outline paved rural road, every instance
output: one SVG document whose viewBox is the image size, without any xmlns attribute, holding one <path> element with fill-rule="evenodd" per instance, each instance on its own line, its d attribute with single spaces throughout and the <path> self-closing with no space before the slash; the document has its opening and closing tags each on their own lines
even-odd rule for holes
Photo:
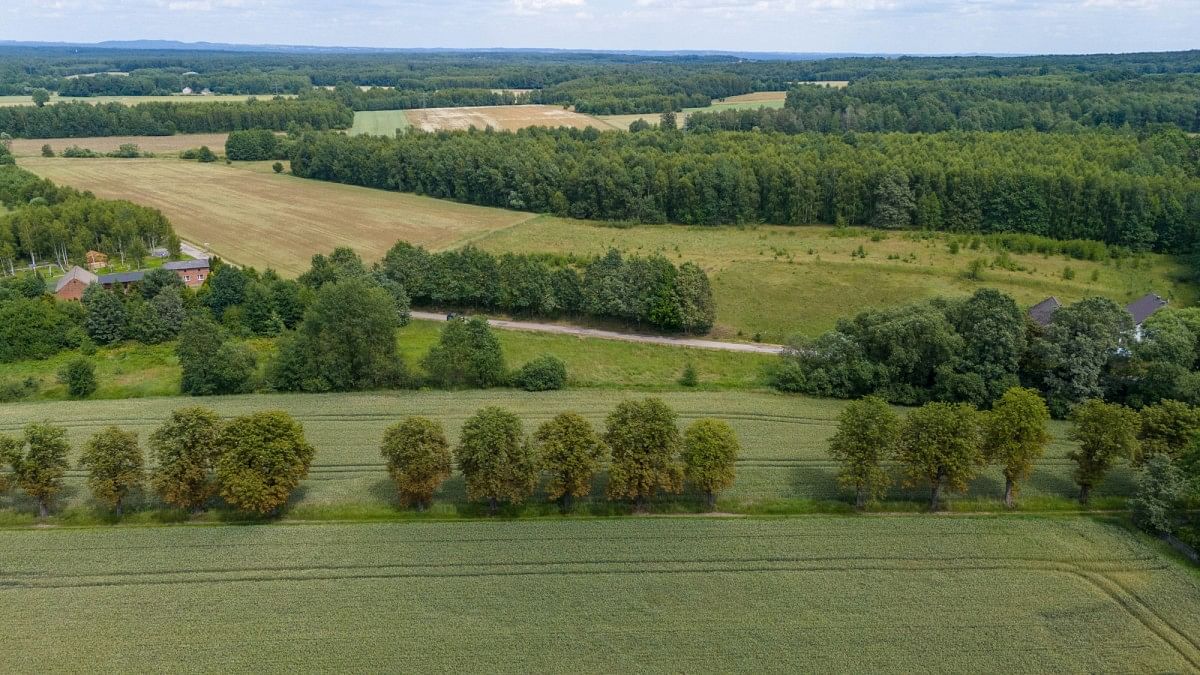
<svg viewBox="0 0 1200 675">
<path fill-rule="evenodd" d="M 785 347 L 780 345 L 753 343 L 738 343 L 710 340 L 639 334 L 543 323 L 489 319 L 489 324 L 499 329 L 554 333 L 593 338 L 716 350 L 773 354 L 781 353 Z M 442 313 L 412 311 L 411 316 L 415 319 L 437 321 L 446 321 L 446 315 Z"/>
<path fill-rule="evenodd" d="M 186 241 L 180 240 L 180 249 L 181 253 L 194 259 L 207 259 L 212 256 L 206 251 Z"/>
</svg>

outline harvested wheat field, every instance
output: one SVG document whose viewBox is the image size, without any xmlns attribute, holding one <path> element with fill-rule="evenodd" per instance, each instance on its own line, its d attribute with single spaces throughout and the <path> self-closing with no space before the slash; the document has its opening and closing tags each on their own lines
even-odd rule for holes
<svg viewBox="0 0 1200 675">
<path fill-rule="evenodd" d="M 490 126 L 497 130 L 515 130 L 531 126 L 584 128 L 588 127 L 605 128 L 604 124 L 590 116 L 570 111 L 557 106 L 539 105 L 513 105 L 509 106 L 494 106 L 439 108 L 432 108 L 404 111 L 408 121 L 411 126 L 427 131 L 458 130 L 474 127 L 481 129 Z"/>
<path fill-rule="evenodd" d="M 132 143 L 137 145 L 144 151 L 159 154 L 173 154 L 181 151 L 206 145 L 215 152 L 222 153 L 228 133 L 206 133 L 204 134 L 184 134 L 168 136 L 126 136 L 38 139 L 13 139 L 12 144 L 12 153 L 18 157 L 27 157 L 40 156 L 43 145 L 48 144 L 57 155 L 67 148 L 74 146 L 102 153 L 113 151 L 123 144 Z"/>
<path fill-rule="evenodd" d="M 104 198 L 126 199 L 160 209 L 172 222 L 179 235 L 233 262 L 295 274 L 307 269 L 312 254 L 348 245 L 369 261 L 378 258 L 399 239 L 438 250 L 479 234 L 511 226 L 535 216 L 531 214 L 466 205 L 408 194 L 314 181 L 220 164 L 204 164 L 173 159 L 73 159 L 32 157 L 20 159 L 21 166 L 58 183 L 92 191 Z"/>
</svg>

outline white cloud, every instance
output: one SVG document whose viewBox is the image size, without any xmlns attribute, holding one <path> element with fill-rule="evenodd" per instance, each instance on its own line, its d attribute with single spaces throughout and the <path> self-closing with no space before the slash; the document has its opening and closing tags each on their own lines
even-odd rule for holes
<svg viewBox="0 0 1200 675">
<path fill-rule="evenodd" d="M 512 6 L 514 11 L 519 14 L 537 14 L 550 11 L 581 7 L 585 5 L 585 0 L 512 0 Z"/>
</svg>

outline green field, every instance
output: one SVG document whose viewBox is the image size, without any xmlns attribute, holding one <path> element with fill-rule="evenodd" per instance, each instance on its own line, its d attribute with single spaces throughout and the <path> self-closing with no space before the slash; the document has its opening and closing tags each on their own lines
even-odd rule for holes
<svg viewBox="0 0 1200 675">
<path fill-rule="evenodd" d="M 734 96 L 724 100 L 714 100 L 709 107 L 699 108 L 686 108 L 677 114 L 677 124 L 681 126 L 685 123 L 688 116 L 695 112 L 720 112 L 726 110 L 750 110 L 762 108 L 781 108 L 785 106 L 786 92 L 761 92 L 740 96 Z M 642 119 L 651 124 L 659 124 L 660 114 L 623 114 L 621 115 L 600 115 L 594 116 L 615 130 L 627 131 L 630 125 L 638 119 Z"/>
<path fill-rule="evenodd" d="M 973 259 L 984 258 L 992 264 L 999 253 L 983 245 L 972 251 L 969 237 L 919 232 L 886 232 L 854 228 L 842 230 L 825 226 L 775 226 L 717 227 L 667 225 L 614 228 L 597 223 L 544 216 L 475 238 L 471 243 L 491 251 L 544 251 L 582 255 L 601 254 L 610 247 L 641 255 L 660 253 L 675 262 L 696 261 L 706 269 L 712 282 L 718 311 L 714 337 L 749 337 L 758 332 L 764 341 L 778 343 L 797 333 L 812 337 L 833 327 L 837 320 L 866 309 L 901 304 L 938 295 L 965 295 L 987 285 L 1011 294 L 1023 307 L 1032 305 L 1052 295 L 1067 303 L 1097 293 L 1124 303 L 1153 290 L 1179 307 L 1196 302 L 1196 288 L 1180 281 L 1185 269 L 1178 260 L 1156 255 L 1100 263 L 1035 254 L 1007 256 L 1017 271 L 994 266 L 984 272 L 982 281 L 968 281 L 964 273 Z M 958 254 L 949 252 L 952 240 L 961 242 Z M 1063 278 L 1067 267 L 1073 271 L 1074 279 Z M 865 258 L 854 255 L 861 246 Z"/>
<path fill-rule="evenodd" d="M 227 417 L 267 409 L 285 409 L 303 423 L 308 439 L 317 450 L 312 471 L 292 500 L 288 518 L 326 518 L 340 512 L 377 517 L 395 517 L 396 499 L 378 451 L 384 428 L 408 415 L 426 415 L 442 422 L 452 442 L 456 442 L 462 422 L 484 405 L 502 405 L 516 412 L 530 430 L 559 412 L 576 411 L 599 425 L 619 401 L 647 394 L 635 391 L 579 389 L 535 394 L 511 390 L 444 392 L 437 391 L 304 395 L 269 394 L 203 398 L 149 398 L 140 400 L 35 402 L 0 405 L 0 433 L 13 433 L 29 422 L 46 420 L 66 427 L 76 452 L 91 434 L 111 423 L 136 431 L 143 440 L 178 406 L 206 404 Z M 661 392 L 662 398 L 679 412 L 681 425 L 706 416 L 729 420 L 744 446 L 737 464 L 737 481 L 720 502 L 721 509 L 754 512 L 782 505 L 793 511 L 800 503 L 847 498 L 835 484 L 835 467 L 826 450 L 844 402 L 812 399 L 762 392 Z M 1054 440 L 1019 495 L 1025 507 L 1036 509 L 1072 507 L 1076 489 L 1071 477 L 1066 423 L 1051 423 Z M 951 503 L 951 508 L 997 510 L 1005 483 L 998 470 L 989 466 L 972 485 L 966 501 Z M 1120 505 L 1110 498 L 1131 493 L 1131 471 L 1119 465 L 1099 487 L 1096 508 Z M 90 497 L 82 484 L 83 472 L 72 470 L 62 505 L 82 516 L 93 511 Z M 435 510 L 451 515 L 462 512 L 464 500 L 461 478 L 456 475 L 440 490 Z M 896 485 L 889 495 L 889 510 L 922 508 L 928 492 L 925 486 L 906 488 Z M 10 520 L 31 519 L 32 505 L 20 493 L 0 498 L 0 512 L 9 507 Z M 662 507 L 691 509 L 699 500 L 687 495 L 663 499 Z M 602 497 L 596 496 L 596 508 L 603 509 Z"/>
<path fill-rule="evenodd" d="M 235 102 L 244 101 L 252 98 L 265 99 L 274 98 L 274 95 L 250 95 L 228 94 L 200 95 L 123 96 L 62 97 L 52 93 L 49 103 L 72 102 L 80 102 L 92 104 L 117 103 L 128 105 L 151 102 L 203 103 L 208 102 Z M 0 106 L 34 106 L 31 96 L 27 95 L 0 96 Z M 283 95 L 284 98 L 294 98 L 296 95 Z"/>
<path fill-rule="evenodd" d="M 688 362 L 693 363 L 700 377 L 699 389 L 746 389 L 761 386 L 763 367 L 775 359 L 770 355 L 709 350 L 584 338 L 555 334 L 499 330 L 497 334 L 509 367 L 515 368 L 541 354 L 555 354 L 568 365 L 568 386 L 594 388 L 682 389 L 676 382 Z M 175 395 L 179 393 L 180 373 L 173 344 L 147 345 L 130 342 L 98 351 L 93 358 L 100 386 L 93 398 L 112 399 Z M 34 377 L 42 384 L 36 398 L 47 400 L 66 398 L 66 386 L 56 381 L 56 374 L 63 365 L 79 355 L 68 350 L 48 359 L 0 363 L 0 382 Z M 440 322 L 414 321 L 398 331 L 398 346 L 408 365 L 420 373 L 420 362 L 437 340 L 441 329 Z M 274 352 L 274 342 L 268 339 L 258 339 L 247 342 L 259 356 L 261 372 Z"/>
<path fill-rule="evenodd" d="M 355 135 L 366 134 L 393 137 L 398 129 L 408 129 L 409 123 L 404 110 L 387 110 L 385 111 L 360 111 L 355 113 L 353 126 L 348 133 Z"/>
<path fill-rule="evenodd" d="M 0 670 L 52 672 L 88 667 L 97 671 L 612 672 L 1185 672 L 1200 669 L 1200 580 L 1116 525 L 1084 518 L 908 517 L 812 517 L 785 519 L 658 519 L 269 526 L 19 530 L 0 531 L 3 648 Z"/>
</svg>

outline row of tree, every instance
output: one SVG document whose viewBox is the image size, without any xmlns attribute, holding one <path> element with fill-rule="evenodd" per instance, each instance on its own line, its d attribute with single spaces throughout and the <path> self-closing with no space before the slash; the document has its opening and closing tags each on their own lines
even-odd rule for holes
<svg viewBox="0 0 1200 675">
<path fill-rule="evenodd" d="M 895 403 L 914 405 L 930 401 L 965 402 L 986 408 L 1008 388 L 1019 383 L 1040 391 L 1055 416 L 1064 418 L 1072 407 L 1090 398 L 1101 398 L 1140 407 L 1170 398 L 1200 405 L 1200 311 L 1191 308 L 1163 310 L 1147 319 L 1137 340 L 1130 312 L 1107 298 L 1090 297 L 1058 310 L 1046 327 L 1029 321 L 1010 296 L 994 289 L 981 289 L 965 300 L 941 298 L 879 310 L 869 310 L 839 321 L 835 329 L 813 340 L 797 339 L 770 372 L 771 383 L 779 390 L 847 399 L 873 394 Z"/>
<path fill-rule="evenodd" d="M 927 485 L 930 490 L 930 510 L 940 509 L 944 491 L 965 492 L 984 466 L 996 465 L 1005 477 L 1004 504 L 1012 509 L 1021 483 L 1029 477 L 1051 438 L 1046 429 L 1050 413 L 1036 390 L 1016 387 L 1007 390 L 987 412 L 965 403 L 928 403 L 900 417 L 882 398 L 869 396 L 849 404 L 840 415 L 838 429 L 830 441 L 830 453 L 839 466 L 838 479 L 841 485 L 854 490 L 856 505 L 861 508 L 885 495 L 893 479 L 888 465 L 899 463 L 905 486 Z M 1152 461 L 1194 465 L 1196 435 L 1200 430 L 1200 409 L 1169 400 L 1137 412 L 1122 405 L 1090 399 L 1077 406 L 1071 413 L 1071 439 L 1079 444 L 1067 456 L 1075 465 L 1073 476 L 1079 488 L 1079 501 L 1086 506 L 1092 492 L 1119 461 L 1127 461 L 1143 467 Z"/>
<path fill-rule="evenodd" d="M 585 418 L 573 412 L 555 415 L 527 438 L 520 418 L 504 408 L 489 405 L 464 422 L 459 443 L 452 453 L 441 424 L 427 418 L 411 417 L 386 429 L 381 449 L 403 504 L 426 508 L 440 485 L 450 476 L 453 458 L 464 476 L 468 500 L 485 502 L 493 515 L 502 501 L 519 505 L 536 490 L 544 473 L 548 478 L 545 495 L 568 512 L 577 499 L 588 496 L 602 471 L 607 471 L 606 495 L 609 499 L 632 501 L 636 511 L 645 511 L 650 500 L 662 493 L 681 493 L 686 482 L 704 495 L 709 509 L 715 508 L 716 495 L 733 484 L 740 445 L 730 425 L 715 418 L 696 420 L 680 435 L 676 413 L 659 398 L 620 402 L 606 420 L 606 430 L 599 434 Z"/>
<path fill-rule="evenodd" d="M 1196 242 L 1200 212 L 1200 140 L 1167 131 L 1144 139 L 1120 133 L 1040 134 L 1030 132 L 914 134 L 787 135 L 740 132 L 696 133 L 652 129 L 632 134 L 588 130 L 526 129 L 516 132 L 469 131 L 433 134 L 412 132 L 393 138 L 311 133 L 302 135 L 291 152 L 292 172 L 298 176 L 448 198 L 464 202 L 595 219 L 713 225 L 758 222 L 780 224 L 845 223 L 891 228 L 917 227 L 958 232 L 1023 232 L 1063 239 L 1093 239 L 1138 249 L 1185 252 Z"/>
<path fill-rule="evenodd" d="M 78 102 L 57 103 L 43 106 L 0 106 L 0 127 L 14 138 L 49 138 L 111 136 L 157 136 L 181 133 L 208 133 L 260 128 L 280 130 L 296 127 L 319 129 L 345 129 L 353 124 L 353 111 L 334 100 L 324 99 L 299 100 L 277 97 L 272 99 L 250 100 L 243 102 L 151 102 L 129 105 L 114 103 L 93 104 Z"/>
<path fill-rule="evenodd" d="M 689 261 L 677 267 L 659 254 L 647 257 L 624 256 L 616 249 L 577 265 L 570 259 L 557 259 L 531 254 L 506 253 L 498 256 L 473 247 L 434 253 L 401 241 L 390 249 L 376 269 L 403 288 L 414 305 L 502 310 L 520 316 L 586 316 L 652 326 L 663 330 L 703 333 L 713 326 L 715 309 L 710 283 L 704 270 Z"/>
<path fill-rule="evenodd" d="M 145 458 L 136 434 L 113 425 L 94 434 L 81 450 L 79 466 L 88 471 L 87 483 L 95 498 L 120 514 L 129 499 L 149 484 L 165 504 L 196 514 L 216 495 L 234 509 L 259 514 L 274 514 L 285 505 L 291 493 L 307 475 L 315 450 L 305 439 L 302 426 L 283 411 L 263 411 L 223 421 L 212 410 L 196 407 L 178 409 L 148 439 L 154 468 L 147 473 Z M 71 448 L 64 428 L 45 423 L 27 425 L 21 438 L 0 436 L 0 465 L 8 464 L 14 484 L 37 503 L 40 517 L 48 516 L 56 496 L 62 491 Z M 0 474 L 0 489 L 7 488 L 6 476 Z"/>
</svg>

